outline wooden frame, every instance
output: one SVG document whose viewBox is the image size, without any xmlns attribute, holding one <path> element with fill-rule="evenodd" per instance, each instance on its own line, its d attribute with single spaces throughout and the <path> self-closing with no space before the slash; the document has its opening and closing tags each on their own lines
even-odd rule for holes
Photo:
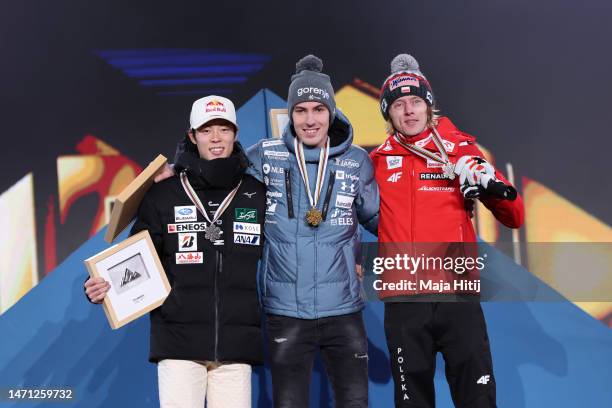
<svg viewBox="0 0 612 408">
<path fill-rule="evenodd" d="M 165 273 L 148 231 L 145 230 L 85 260 L 85 264 L 91 277 L 102 277 L 112 285 L 103 302 L 103 307 L 112 329 L 116 329 L 138 318 L 163 304 L 171 289 Z"/>
<path fill-rule="evenodd" d="M 104 238 L 110 244 L 129 224 L 135 216 L 139 206 L 145 194 L 153 183 L 155 176 L 163 170 L 168 160 L 162 155 L 158 155 L 115 199 L 112 208 L 109 224 Z"/>
<path fill-rule="evenodd" d="M 270 119 L 272 134 L 274 138 L 280 138 L 286 126 L 289 121 L 288 113 L 287 109 L 270 109 L 269 116 L 270 114 Z"/>
</svg>

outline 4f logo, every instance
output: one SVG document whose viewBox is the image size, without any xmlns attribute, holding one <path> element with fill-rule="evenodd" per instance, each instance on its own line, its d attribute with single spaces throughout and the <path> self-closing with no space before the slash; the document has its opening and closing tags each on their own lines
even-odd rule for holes
<svg viewBox="0 0 612 408">
<path fill-rule="evenodd" d="M 390 182 L 394 183 L 398 182 L 398 181 L 401 177 L 402 176 L 402 172 L 395 172 L 397 173 L 393 173 L 392 175 L 388 177 L 387 181 Z"/>
<path fill-rule="evenodd" d="M 478 379 L 476 383 L 479 384 L 485 385 L 489 383 L 490 379 L 490 375 L 483 375 Z"/>
</svg>

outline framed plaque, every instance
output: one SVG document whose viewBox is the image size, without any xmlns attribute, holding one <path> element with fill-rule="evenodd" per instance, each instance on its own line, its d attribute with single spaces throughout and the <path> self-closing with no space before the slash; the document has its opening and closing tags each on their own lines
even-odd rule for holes
<svg viewBox="0 0 612 408">
<path fill-rule="evenodd" d="M 103 307 L 112 329 L 116 329 L 138 318 L 161 305 L 169 294 L 171 289 L 164 270 L 154 247 L 148 231 L 145 230 L 85 260 L 85 264 L 91 277 L 101 277 L 110 283 L 110 288 L 103 302 Z"/>
<path fill-rule="evenodd" d="M 272 134 L 274 138 L 280 138 L 282 135 L 285 128 L 289 122 L 288 109 L 270 109 L 269 115 L 270 117 Z"/>
</svg>

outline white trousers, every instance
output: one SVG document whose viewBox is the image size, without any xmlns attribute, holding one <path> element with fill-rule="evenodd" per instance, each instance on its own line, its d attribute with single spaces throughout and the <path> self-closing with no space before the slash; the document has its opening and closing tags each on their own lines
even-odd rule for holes
<svg viewBox="0 0 612 408">
<path fill-rule="evenodd" d="M 199 362 L 183 360 L 164 359 L 158 363 L 158 380 L 160 404 L 161 408 L 203 408 L 206 399 L 208 408 L 251 408 L 251 366 L 247 364 L 231 363 L 224 364 L 209 362 Z"/>
</svg>

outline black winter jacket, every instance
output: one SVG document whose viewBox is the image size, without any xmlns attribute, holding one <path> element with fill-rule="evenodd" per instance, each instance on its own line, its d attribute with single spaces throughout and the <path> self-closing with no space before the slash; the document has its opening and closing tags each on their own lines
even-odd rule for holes
<svg viewBox="0 0 612 408">
<path fill-rule="evenodd" d="M 186 171 L 190 182 L 211 218 L 221 201 L 242 180 L 236 196 L 216 224 L 222 228 L 224 245 L 215 245 L 206 239 L 202 226 L 206 221 L 186 195 L 177 175 L 152 186 L 143 199 L 131 234 L 148 229 L 172 288 L 171 292 L 162 306 L 150 312 L 151 328 L 149 361 L 156 362 L 165 359 L 238 362 L 252 364 L 262 364 L 262 338 L 256 280 L 257 264 L 261 255 L 265 212 L 265 186 L 244 173 L 247 161 L 241 146 L 237 142 L 231 158 L 208 161 L 199 158 L 194 151 L 182 152 L 175 165 L 177 172 Z"/>
</svg>

